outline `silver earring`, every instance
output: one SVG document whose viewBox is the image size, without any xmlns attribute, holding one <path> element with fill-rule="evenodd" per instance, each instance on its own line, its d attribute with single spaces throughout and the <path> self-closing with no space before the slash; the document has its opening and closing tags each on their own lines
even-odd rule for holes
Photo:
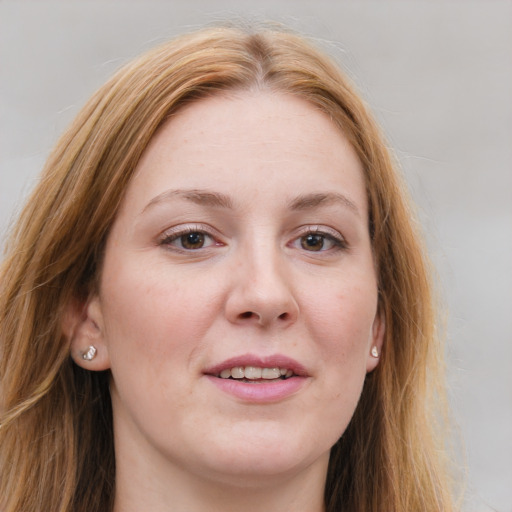
<svg viewBox="0 0 512 512">
<path fill-rule="evenodd" d="M 82 354 L 82 359 L 86 361 L 91 361 L 95 358 L 97 351 L 96 347 L 95 347 L 92 345 L 87 348 L 89 349 L 83 353 Z"/>
<path fill-rule="evenodd" d="M 373 346 L 371 350 L 371 354 L 374 358 L 378 358 L 379 357 L 379 353 L 377 347 L 375 346 Z"/>
</svg>

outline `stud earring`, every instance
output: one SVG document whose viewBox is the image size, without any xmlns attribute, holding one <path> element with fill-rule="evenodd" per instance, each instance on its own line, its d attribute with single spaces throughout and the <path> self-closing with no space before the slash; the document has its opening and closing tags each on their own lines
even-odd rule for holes
<svg viewBox="0 0 512 512">
<path fill-rule="evenodd" d="M 95 358 L 97 351 L 96 347 L 95 347 L 92 345 L 87 348 L 89 349 L 83 353 L 82 354 L 82 359 L 86 361 L 91 361 Z"/>
<path fill-rule="evenodd" d="M 378 358 L 379 357 L 379 353 L 377 347 L 375 346 L 373 346 L 371 350 L 371 354 L 374 358 Z"/>
</svg>

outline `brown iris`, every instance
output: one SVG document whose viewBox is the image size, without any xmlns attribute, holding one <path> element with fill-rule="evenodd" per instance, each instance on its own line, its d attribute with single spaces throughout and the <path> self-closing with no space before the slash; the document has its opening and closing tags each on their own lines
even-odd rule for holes
<svg viewBox="0 0 512 512">
<path fill-rule="evenodd" d="M 321 235 L 309 233 L 308 235 L 301 237 L 301 245 L 303 249 L 310 251 L 319 251 L 323 249 L 324 245 L 325 237 Z"/>
<path fill-rule="evenodd" d="M 181 243 L 183 248 L 188 249 L 198 249 L 203 247 L 205 240 L 205 234 L 198 232 L 191 232 L 186 234 L 185 234 L 180 237 Z"/>
</svg>

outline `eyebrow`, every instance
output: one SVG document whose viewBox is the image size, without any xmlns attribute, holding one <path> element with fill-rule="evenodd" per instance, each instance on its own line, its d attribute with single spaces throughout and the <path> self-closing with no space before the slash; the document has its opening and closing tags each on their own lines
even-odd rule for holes
<svg viewBox="0 0 512 512">
<path fill-rule="evenodd" d="M 335 203 L 340 203 L 351 210 L 359 216 L 360 212 L 354 202 L 344 195 L 339 193 L 310 193 L 312 194 L 301 195 L 294 199 L 289 204 L 289 209 L 297 211 L 308 210 L 316 207 L 320 205 L 329 205 Z"/>
<path fill-rule="evenodd" d="M 154 206 L 176 198 L 187 200 L 199 205 L 227 209 L 234 209 L 233 201 L 230 197 L 224 194 L 200 189 L 172 189 L 164 192 L 156 196 L 142 209 L 142 214 Z M 358 215 L 360 215 L 358 208 L 349 198 L 342 194 L 338 193 L 312 193 L 298 196 L 288 203 L 288 208 L 293 211 L 303 211 L 312 209 L 320 205 L 325 206 L 338 203 L 348 208 Z"/>
<path fill-rule="evenodd" d="M 162 193 L 153 198 L 144 208 L 142 212 L 143 213 L 155 205 L 177 198 L 187 200 L 197 204 L 206 206 L 229 209 L 233 209 L 233 201 L 225 194 L 197 189 L 178 189 L 176 190 L 169 190 Z"/>
</svg>

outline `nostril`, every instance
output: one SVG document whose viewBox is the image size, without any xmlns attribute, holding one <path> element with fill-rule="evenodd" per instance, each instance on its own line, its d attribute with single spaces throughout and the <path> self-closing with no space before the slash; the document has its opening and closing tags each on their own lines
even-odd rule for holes
<svg viewBox="0 0 512 512">
<path fill-rule="evenodd" d="M 248 310 L 240 313 L 235 317 L 239 321 L 251 321 L 253 320 L 262 325 L 272 321 L 287 322 L 291 321 L 294 315 L 287 311 L 275 316 L 269 312 L 264 312 L 260 313 L 255 311 Z"/>
</svg>

